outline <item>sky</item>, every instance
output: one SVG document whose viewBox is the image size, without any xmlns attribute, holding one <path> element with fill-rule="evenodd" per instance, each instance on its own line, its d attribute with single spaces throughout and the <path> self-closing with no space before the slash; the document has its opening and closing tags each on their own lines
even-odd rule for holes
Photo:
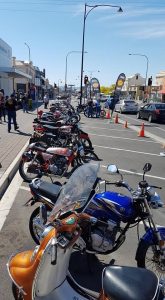
<svg viewBox="0 0 165 300">
<path fill-rule="evenodd" d="M 126 77 L 139 73 L 144 77 L 146 76 L 147 60 L 145 56 L 147 56 L 149 64 L 148 73 L 148 77 L 152 76 L 154 82 L 156 74 L 165 69 L 165 0 L 116 0 L 112 1 L 106 0 L 89 0 L 85 3 L 89 5 L 106 4 L 118 6 L 122 7 L 124 13 L 119 13 L 117 8 L 104 6 L 93 9 L 86 18 L 85 42 L 84 67 L 84 75 L 98 78 L 101 85 L 108 86 L 115 83 L 120 73 L 125 73 Z M 79 0 L 0 0 L 1 25 L 0 38 L 12 47 L 12 54 L 16 59 L 21 60 L 28 61 L 29 57 L 28 47 L 24 44 L 27 43 L 30 48 L 30 54 L 33 64 L 41 69 L 46 68 L 46 77 L 53 83 L 63 85 L 65 81 L 66 55 L 67 57 L 67 83 L 80 86 L 81 59 L 83 24 L 85 1 Z M 129 56 L 129 53 L 146 55 L 133 55 Z M 87 12 L 91 9 L 87 6 Z"/>
</svg>

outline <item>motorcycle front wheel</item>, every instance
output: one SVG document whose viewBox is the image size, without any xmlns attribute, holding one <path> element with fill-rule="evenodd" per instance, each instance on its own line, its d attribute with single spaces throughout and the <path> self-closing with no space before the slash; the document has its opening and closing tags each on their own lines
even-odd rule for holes
<svg viewBox="0 0 165 300">
<path fill-rule="evenodd" d="M 39 245 L 40 243 L 40 237 L 43 231 L 44 231 L 44 227 L 41 223 L 40 218 L 40 209 L 38 206 L 32 213 L 29 220 L 29 230 L 32 237 L 35 243 Z"/>
<path fill-rule="evenodd" d="M 83 163 L 87 163 L 93 161 L 99 161 L 100 160 L 96 153 L 94 151 L 90 150 L 86 150 L 84 156 L 81 157 L 81 159 Z"/>
<path fill-rule="evenodd" d="M 39 172 L 40 168 L 40 165 L 38 161 L 29 161 L 21 160 L 19 166 L 19 170 L 20 176 L 25 180 L 23 181 L 30 182 L 35 178 L 41 178 L 41 172 Z"/>
<path fill-rule="evenodd" d="M 148 269 L 152 271 L 158 276 L 159 280 L 163 281 L 164 283 L 165 279 L 165 260 L 161 257 L 160 253 L 161 252 L 157 250 L 155 244 L 151 245 L 147 243 L 141 243 L 138 250 L 137 264 L 138 268 L 139 267 Z"/>
</svg>

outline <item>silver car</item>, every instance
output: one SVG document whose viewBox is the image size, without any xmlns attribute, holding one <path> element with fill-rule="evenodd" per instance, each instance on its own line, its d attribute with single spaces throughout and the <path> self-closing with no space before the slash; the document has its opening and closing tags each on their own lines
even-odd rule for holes
<svg viewBox="0 0 165 300">
<path fill-rule="evenodd" d="M 125 113 L 137 113 L 138 109 L 138 104 L 133 100 L 128 100 L 124 99 L 122 100 L 121 100 L 116 104 L 115 109 L 116 112 Z"/>
</svg>

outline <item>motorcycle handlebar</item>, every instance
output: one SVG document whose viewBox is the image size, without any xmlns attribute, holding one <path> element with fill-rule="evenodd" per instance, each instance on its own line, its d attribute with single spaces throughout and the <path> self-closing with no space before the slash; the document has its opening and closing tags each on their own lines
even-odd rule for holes
<svg viewBox="0 0 165 300">
<path fill-rule="evenodd" d="M 149 187 L 160 189 L 162 189 L 162 187 L 152 185 L 152 186 Z"/>
</svg>

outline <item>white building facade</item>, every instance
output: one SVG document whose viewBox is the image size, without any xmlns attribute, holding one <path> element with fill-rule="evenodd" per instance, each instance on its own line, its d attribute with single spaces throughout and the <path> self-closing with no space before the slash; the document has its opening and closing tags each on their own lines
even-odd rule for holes
<svg viewBox="0 0 165 300">
<path fill-rule="evenodd" d="M 12 78 L 9 78 L 8 73 L 7 73 L 3 71 L 7 68 L 11 68 L 12 66 L 12 48 L 5 42 L 1 39 L 0 40 L 0 89 L 4 89 L 5 95 L 9 95 L 12 91 Z"/>
</svg>

